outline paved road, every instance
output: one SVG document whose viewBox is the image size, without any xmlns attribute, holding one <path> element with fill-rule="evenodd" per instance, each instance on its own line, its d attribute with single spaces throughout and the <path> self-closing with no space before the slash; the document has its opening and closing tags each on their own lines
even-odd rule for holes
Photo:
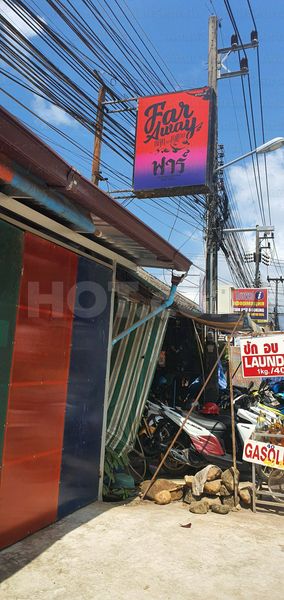
<svg viewBox="0 0 284 600">
<path fill-rule="evenodd" d="M 264 598 L 279 600 L 283 599 L 284 521 L 283 516 L 264 513 L 252 514 L 249 510 L 223 516 L 211 513 L 204 515 L 192 515 L 180 502 L 165 506 L 157 506 L 149 502 L 134 503 L 118 506 L 96 503 L 77 512 L 58 523 L 3 551 L 0 555 L 0 569 L 1 579 L 5 579 L 0 588 L 0 598 L 4 600 L 129 600 L 257 600 Z M 182 529 L 179 524 L 191 521 L 191 529 Z"/>
</svg>

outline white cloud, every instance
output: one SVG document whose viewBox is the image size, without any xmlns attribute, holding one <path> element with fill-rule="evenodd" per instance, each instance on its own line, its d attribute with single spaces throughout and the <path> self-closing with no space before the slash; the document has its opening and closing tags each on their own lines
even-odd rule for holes
<svg viewBox="0 0 284 600">
<path fill-rule="evenodd" d="M 52 124 L 57 125 L 65 125 L 73 127 L 77 125 L 77 121 L 70 116 L 61 108 L 47 101 L 40 96 L 34 95 L 34 97 L 32 105 L 33 109 L 38 115 Z"/>
<path fill-rule="evenodd" d="M 284 203 L 283 199 L 284 187 L 284 150 L 279 150 L 266 156 L 271 213 L 271 222 L 275 229 L 275 237 L 276 245 L 279 256 L 284 258 Z M 253 168 L 252 164 L 245 166 L 238 166 L 230 168 L 230 178 L 241 217 L 243 225 L 253 226 L 262 224 L 259 210 L 257 197 L 255 189 Z M 260 170 L 266 220 L 266 224 L 269 224 L 268 205 L 267 201 L 264 165 L 264 160 L 262 156 L 260 159 Z M 251 244 L 255 239 L 255 235 L 250 236 Z"/>
<path fill-rule="evenodd" d="M 4 18 L 8 21 L 23 35 L 27 38 L 31 39 L 37 35 L 41 28 L 38 24 L 34 22 L 33 28 L 25 21 L 12 7 L 6 5 L 6 3 L 2 0 L 0 0 L 0 11 Z M 16 6 L 16 3 L 13 4 Z"/>
</svg>

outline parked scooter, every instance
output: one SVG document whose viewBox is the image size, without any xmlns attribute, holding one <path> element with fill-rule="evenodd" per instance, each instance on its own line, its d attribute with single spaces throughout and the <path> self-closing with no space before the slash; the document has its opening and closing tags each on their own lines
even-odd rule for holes
<svg viewBox="0 0 284 600">
<path fill-rule="evenodd" d="M 216 415 L 210 414 L 204 415 L 194 411 L 187 420 L 179 437 L 170 452 L 164 464 L 164 467 L 171 475 L 187 471 L 189 466 L 199 469 L 213 462 L 222 468 L 229 468 L 232 464 L 231 416 L 227 410 L 221 414 Z M 235 399 L 237 465 L 240 471 L 248 471 L 248 465 L 242 461 L 242 455 L 244 443 L 250 436 L 254 429 L 257 418 L 254 413 L 251 413 L 247 398 Z M 163 404 L 150 403 L 149 410 L 159 414 L 162 418 L 158 426 L 163 433 L 160 437 L 161 447 L 166 451 L 177 430 L 182 424 L 186 414 L 180 408 L 173 408 Z"/>
</svg>

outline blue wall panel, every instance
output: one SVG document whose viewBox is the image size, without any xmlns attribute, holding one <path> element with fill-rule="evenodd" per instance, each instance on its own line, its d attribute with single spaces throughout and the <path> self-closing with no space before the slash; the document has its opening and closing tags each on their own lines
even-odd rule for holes
<svg viewBox="0 0 284 600">
<path fill-rule="evenodd" d="M 71 354 L 62 459 L 58 513 L 59 518 L 97 499 L 98 491 L 101 441 L 108 341 L 110 317 L 110 301 L 112 272 L 108 268 L 82 257 L 79 259 L 76 297 L 74 313 Z"/>
</svg>

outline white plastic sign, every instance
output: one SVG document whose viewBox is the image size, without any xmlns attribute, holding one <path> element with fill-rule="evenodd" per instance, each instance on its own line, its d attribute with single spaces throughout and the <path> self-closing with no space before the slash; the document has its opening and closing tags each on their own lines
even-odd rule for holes
<svg viewBox="0 0 284 600">
<path fill-rule="evenodd" d="M 273 468 L 284 470 L 284 447 L 271 444 L 272 443 L 265 443 L 253 440 L 249 440 L 244 444 L 243 456 L 243 460 L 253 463 L 259 464 L 263 466 L 267 466 Z"/>
<path fill-rule="evenodd" d="M 279 335 L 250 338 L 241 338 L 240 343 L 243 377 L 247 378 L 262 377 L 275 377 L 284 376 L 284 332 L 283 335 Z"/>
</svg>

